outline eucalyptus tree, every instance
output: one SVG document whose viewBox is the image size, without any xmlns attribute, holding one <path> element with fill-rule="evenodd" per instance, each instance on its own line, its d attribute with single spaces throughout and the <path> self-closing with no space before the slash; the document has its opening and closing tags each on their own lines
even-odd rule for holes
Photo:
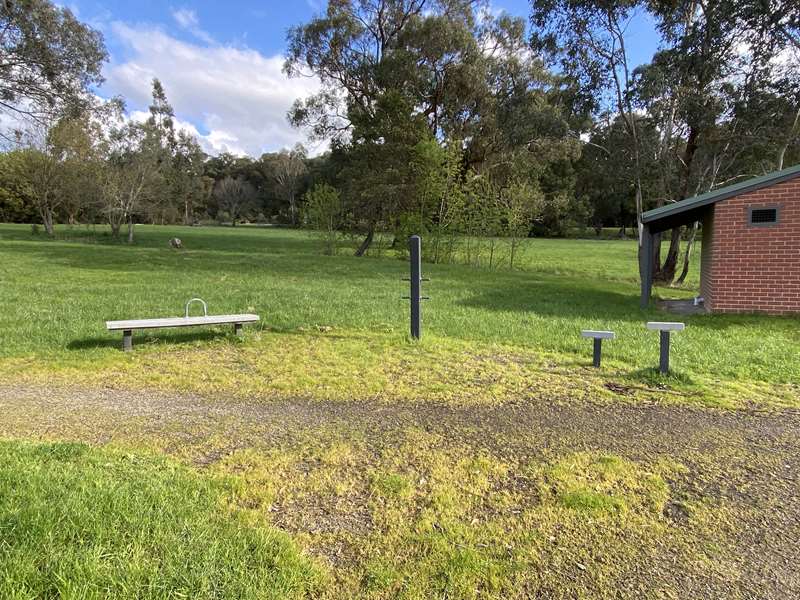
<svg viewBox="0 0 800 600">
<path fill-rule="evenodd" d="M 23 141 L 23 147 L 18 151 L 17 172 L 24 182 L 47 234 L 53 237 L 55 224 L 62 213 L 66 213 L 70 222 L 74 222 L 78 215 L 86 206 L 87 200 L 96 190 L 96 169 L 99 158 L 97 144 L 98 126 L 87 113 L 73 117 L 62 117 L 46 127 L 40 123 L 27 129 Z"/>
<path fill-rule="evenodd" d="M 630 140 L 632 168 L 630 174 L 633 191 L 638 235 L 641 243 L 641 215 L 643 211 L 642 152 L 642 140 L 634 97 L 634 74 L 628 50 L 627 25 L 642 4 L 642 0 L 532 0 L 531 41 L 534 51 L 540 52 L 551 60 L 559 62 L 564 74 L 575 81 L 575 104 L 585 112 L 596 113 L 610 110 L 619 115 Z"/>
<path fill-rule="evenodd" d="M 446 113 L 440 101 L 443 97 L 441 86 L 423 84 L 417 67 L 434 77 L 448 67 L 442 63 L 443 53 L 430 45 L 437 40 L 429 30 L 435 24 L 440 30 L 456 20 L 469 26 L 475 1 L 466 0 L 345 0 L 329 3 L 326 12 L 289 32 L 285 70 L 290 76 L 312 73 L 320 79 L 322 87 L 318 94 L 295 103 L 289 114 L 291 123 L 308 128 L 314 137 L 333 139 L 333 159 L 341 162 L 342 188 L 356 216 L 352 226 L 364 234 L 364 240 L 355 253 L 361 255 L 369 248 L 377 227 L 389 225 L 396 221 L 412 178 L 410 171 L 411 148 L 438 129 Z M 441 37 L 441 43 L 452 42 L 452 35 Z M 420 40 L 426 44 L 427 53 L 418 48 Z"/>
<path fill-rule="evenodd" d="M 243 176 L 241 175 L 235 177 L 227 176 L 217 182 L 212 190 L 220 210 L 225 212 L 231 219 L 232 226 L 234 226 L 253 209 L 257 194 L 255 187 Z"/>
<path fill-rule="evenodd" d="M 24 176 L 23 162 L 25 158 L 25 152 L 17 149 L 11 151 L 0 153 L 0 222 L 34 222 L 37 217 L 33 192 L 27 180 Z"/>
<path fill-rule="evenodd" d="M 56 5 L 48 0 L 3 0 L 0 4 L 0 110 L 16 119 L 32 120 L 43 126 L 51 123 L 67 109 L 75 111 L 76 107 L 85 106 L 89 100 L 89 88 L 102 82 L 101 68 L 107 56 L 101 33 L 78 21 L 69 9 Z M 0 136 L 13 140 L 14 132 L 0 131 Z"/>
<path fill-rule="evenodd" d="M 306 150 L 301 144 L 297 144 L 292 150 L 283 150 L 275 155 L 271 163 L 271 174 L 277 193 L 289 208 L 291 226 L 298 224 L 298 214 L 297 199 L 303 176 L 307 173 L 306 160 Z"/>
<path fill-rule="evenodd" d="M 769 146 L 774 153 L 768 171 L 783 166 L 786 151 L 796 138 L 800 124 L 796 79 L 796 60 L 791 60 L 797 28 L 798 9 L 780 1 L 700 0 L 650 0 L 648 6 L 663 40 L 662 47 L 649 65 L 641 69 L 640 99 L 665 133 L 662 144 L 665 181 L 662 185 L 663 201 L 679 201 L 691 195 L 755 174 L 742 158 L 758 154 L 757 147 Z M 660 265 L 656 254 L 656 276 L 665 282 L 673 282 L 680 253 L 681 231 L 673 229 L 667 255 Z M 680 282 L 685 278 L 691 241 L 687 246 Z"/>
<path fill-rule="evenodd" d="M 184 131 L 179 131 L 175 137 L 174 150 L 169 171 L 168 185 L 177 207 L 180 211 L 184 225 L 194 225 L 196 214 L 206 208 L 206 204 L 213 186 L 213 179 L 204 175 L 205 163 L 207 156 L 193 136 Z"/>
<path fill-rule="evenodd" d="M 325 14 L 290 32 L 286 71 L 291 75 L 310 72 L 321 78 L 322 91 L 308 99 L 296 102 L 288 116 L 294 125 L 307 127 L 314 136 L 333 138 L 333 160 L 338 162 L 342 191 L 357 218 L 353 223 L 365 236 L 356 254 L 366 252 L 377 226 L 397 229 L 417 207 L 413 194 L 420 157 L 413 150 L 430 139 L 445 146 L 458 144 L 464 148 L 461 178 L 470 168 L 484 169 L 495 178 L 503 169 L 489 169 L 508 162 L 507 156 L 521 148 L 527 151 L 534 167 L 530 177 L 540 176 L 554 160 L 569 160 L 574 141 L 562 143 L 567 126 L 555 101 L 559 83 L 527 48 L 524 20 L 492 15 L 484 2 L 459 0 L 345 0 L 329 3 Z"/>
<path fill-rule="evenodd" d="M 122 122 L 112 126 L 108 126 L 105 144 L 105 166 L 102 177 L 101 212 L 111 227 L 113 236 L 119 238 L 122 226 L 127 224 L 127 242 L 133 243 L 136 217 L 145 213 L 155 190 L 161 186 L 162 182 L 158 167 L 159 156 L 146 141 L 148 133 L 144 125 L 133 122 Z"/>
</svg>

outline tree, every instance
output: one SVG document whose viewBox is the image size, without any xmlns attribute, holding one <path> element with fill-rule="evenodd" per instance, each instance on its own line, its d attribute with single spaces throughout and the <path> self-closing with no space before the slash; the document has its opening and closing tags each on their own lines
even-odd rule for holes
<svg viewBox="0 0 800 600">
<path fill-rule="evenodd" d="M 563 144 L 566 122 L 555 104 L 558 82 L 525 47 L 525 20 L 491 16 L 479 2 L 467 0 L 345 0 L 329 3 L 326 13 L 290 31 L 285 71 L 293 76 L 309 71 L 321 79 L 322 91 L 308 99 L 296 102 L 288 116 L 294 125 L 308 128 L 315 137 L 333 137 L 333 160 L 340 163 L 341 189 L 354 215 L 352 226 L 365 236 L 356 253 L 365 254 L 378 228 L 393 229 L 397 237 L 420 206 L 412 194 L 419 176 L 413 170 L 414 148 L 430 139 L 442 145 L 462 144 L 465 167 L 485 168 L 491 178 L 503 171 L 492 167 L 503 163 L 508 153 L 524 147 L 539 164 L 532 177 L 541 177 L 550 163 L 569 159 L 567 148 L 576 148 L 575 139 Z"/>
<path fill-rule="evenodd" d="M 109 128 L 106 143 L 106 159 L 102 177 L 101 210 L 112 229 L 112 235 L 118 239 L 122 225 L 127 224 L 128 228 L 127 243 L 134 243 L 135 216 L 146 210 L 146 202 L 156 186 L 161 183 L 157 167 L 158 156 L 149 145 L 144 144 L 147 133 L 144 126 L 138 123 L 128 122 Z"/>
<path fill-rule="evenodd" d="M 37 216 L 33 192 L 24 173 L 23 163 L 26 154 L 18 149 L 10 152 L 0 153 L 0 222 L 27 222 L 35 220 Z"/>
<path fill-rule="evenodd" d="M 663 48 L 642 72 L 642 99 L 661 122 L 660 130 L 679 133 L 676 139 L 665 135 L 662 146 L 664 173 L 671 181 L 662 185 L 667 197 L 659 202 L 677 201 L 751 173 L 740 168 L 726 177 L 721 177 L 727 167 L 741 162 L 736 158 L 742 155 L 745 130 L 744 108 L 765 99 L 763 92 L 779 80 L 776 65 L 781 62 L 781 53 L 791 49 L 791 11 L 780 16 L 772 13 L 772 5 L 783 10 L 782 2 L 745 2 L 744 6 L 737 0 L 653 0 L 649 5 L 664 40 Z M 668 283 L 674 280 L 680 251 L 681 231 L 678 227 L 672 232 L 667 256 L 661 264 L 657 251 L 655 269 L 657 278 Z M 792 131 L 795 112 L 789 108 L 777 119 L 784 122 L 784 131 Z M 757 134 L 762 140 L 770 138 L 768 125 Z M 776 26 L 768 32 L 764 25 L 768 22 Z M 686 255 L 692 250 L 689 243 Z"/>
<path fill-rule="evenodd" d="M 324 254 L 331 255 L 335 254 L 345 218 L 345 211 L 344 204 L 338 191 L 328 184 L 317 184 L 305 194 L 305 212 L 308 225 L 318 232 L 322 238 Z"/>
<path fill-rule="evenodd" d="M 638 235 L 641 247 L 643 200 L 642 177 L 642 151 L 639 127 L 633 93 L 634 80 L 627 50 L 626 25 L 640 4 L 640 0 L 532 0 L 532 44 L 534 48 L 560 60 L 564 72 L 575 80 L 579 88 L 577 102 L 588 111 L 595 112 L 611 109 L 620 116 L 631 142 L 632 178 Z"/>
<path fill-rule="evenodd" d="M 453 143 L 443 147 L 432 139 L 426 139 L 415 146 L 411 164 L 414 175 L 414 197 L 418 204 L 414 209 L 414 219 L 409 221 L 415 226 L 415 231 L 408 231 L 407 234 L 428 234 L 432 241 L 426 245 L 426 258 L 436 263 L 450 261 L 454 255 L 459 238 L 458 234 L 465 201 L 463 164 L 464 152 L 460 144 Z"/>
<path fill-rule="evenodd" d="M 74 217 L 82 208 L 82 192 L 91 192 L 93 181 L 90 176 L 95 143 L 90 135 L 94 129 L 87 116 L 73 118 L 63 117 L 48 127 L 41 126 L 29 129 L 26 138 L 27 145 L 20 153 L 18 167 L 33 200 L 45 230 L 49 236 L 54 236 L 54 227 L 60 208 L 67 206 L 69 214 Z"/>
<path fill-rule="evenodd" d="M 76 224 L 84 213 L 96 206 L 100 193 L 100 180 L 99 175 L 102 169 L 101 126 L 91 113 L 84 113 L 82 116 L 63 120 L 58 124 L 58 130 L 55 135 L 55 143 L 58 147 L 62 174 L 58 192 L 61 198 L 61 214 L 71 226 Z"/>
<path fill-rule="evenodd" d="M 581 155 L 575 166 L 577 173 L 576 195 L 587 201 L 591 211 L 590 220 L 599 235 L 604 226 L 618 225 L 622 236 L 626 226 L 636 225 L 636 215 L 634 181 L 633 141 L 620 117 L 606 114 L 596 121 L 583 145 Z M 644 210 L 655 206 L 653 199 L 658 193 L 658 183 L 667 166 L 660 160 L 656 151 L 660 133 L 654 126 L 654 122 L 645 115 L 636 115 L 641 150 L 641 177 L 643 192 Z"/>
<path fill-rule="evenodd" d="M 289 151 L 284 150 L 279 153 L 272 162 L 272 173 L 278 193 L 288 206 L 290 213 L 290 224 L 297 225 L 297 209 L 296 200 L 299 186 L 307 170 L 305 163 L 306 155 L 305 147 L 298 143 L 293 150 Z"/>
<path fill-rule="evenodd" d="M 203 174 L 205 165 L 206 155 L 202 150 L 195 138 L 184 131 L 180 131 L 177 136 L 169 181 L 172 193 L 182 209 L 182 216 L 184 225 L 192 225 L 195 221 L 195 214 L 198 209 L 203 209 L 213 186 L 213 180 Z"/>
<path fill-rule="evenodd" d="M 176 217 L 183 212 L 184 206 L 180 206 L 182 190 L 175 189 L 175 185 L 188 184 L 187 181 L 177 181 L 182 178 L 175 172 L 177 143 L 174 121 L 174 111 L 167 99 L 165 91 L 159 79 L 154 78 L 152 82 L 152 99 L 149 108 L 149 116 L 142 126 L 141 151 L 153 161 L 158 177 L 153 179 L 151 184 L 158 187 L 150 197 L 150 206 L 147 207 L 151 217 L 163 223 Z"/>
<path fill-rule="evenodd" d="M 101 67 L 107 56 L 101 34 L 77 20 L 69 9 L 56 6 L 48 0 L 4 0 L 0 5 L 0 110 L 15 117 L 32 119 L 43 126 L 68 109 L 73 110 L 88 103 L 87 93 L 91 86 L 102 82 Z M 0 131 L 0 135 L 8 139 L 15 137 L 7 132 Z"/>
<path fill-rule="evenodd" d="M 532 186 L 530 182 L 522 178 L 515 178 L 506 189 L 501 190 L 497 201 L 499 210 L 499 215 L 502 223 L 501 232 L 508 242 L 509 250 L 509 267 L 513 269 L 523 239 L 528 237 L 531 227 L 532 220 L 541 213 L 544 202 L 543 194 Z"/>
<path fill-rule="evenodd" d="M 213 192 L 218 204 L 219 208 L 227 214 L 230 218 L 234 227 L 238 221 L 252 209 L 256 196 L 256 191 L 253 185 L 242 176 L 235 177 L 227 176 L 216 183 Z"/>
</svg>

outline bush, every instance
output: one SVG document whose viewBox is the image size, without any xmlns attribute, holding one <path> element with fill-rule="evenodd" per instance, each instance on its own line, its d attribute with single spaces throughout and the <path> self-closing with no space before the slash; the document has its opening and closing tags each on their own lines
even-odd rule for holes
<svg viewBox="0 0 800 600">
<path fill-rule="evenodd" d="M 338 190 L 327 184 L 317 184 L 305 194 L 305 219 L 308 226 L 318 232 L 321 237 L 324 254 L 331 255 L 336 254 L 345 217 L 344 205 Z"/>
</svg>

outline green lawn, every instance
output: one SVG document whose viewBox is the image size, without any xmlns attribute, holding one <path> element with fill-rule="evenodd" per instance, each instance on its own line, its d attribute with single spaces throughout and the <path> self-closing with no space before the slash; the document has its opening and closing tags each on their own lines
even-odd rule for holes
<svg viewBox="0 0 800 600">
<path fill-rule="evenodd" d="M 528 239 L 521 270 L 484 271 L 460 265 L 426 265 L 425 339 L 417 343 L 407 337 L 406 263 L 388 251 L 381 257 L 321 256 L 312 234 L 281 229 L 138 227 L 136 245 L 113 243 L 103 230 L 61 227 L 55 240 L 32 234 L 29 226 L 0 225 L 0 593 L 0 597 L 288 598 L 638 598 L 753 597 L 769 581 L 771 597 L 793 597 L 800 584 L 791 565 L 796 563 L 797 411 L 780 408 L 800 406 L 799 319 L 758 316 L 694 316 L 674 339 L 672 377 L 657 376 L 658 336 L 644 328 L 645 320 L 676 317 L 639 308 L 635 241 Z M 121 335 L 105 331 L 103 320 L 181 315 L 187 298 L 207 299 L 212 313 L 258 312 L 264 321 L 237 340 L 228 328 L 138 333 L 131 353 L 120 352 Z M 619 339 L 606 343 L 603 369 L 591 369 L 591 343 L 578 333 L 588 327 L 614 329 Z M 687 289 L 657 291 L 664 296 L 693 296 L 697 264 Z M 770 411 L 697 410 L 698 405 L 740 409 L 754 404 Z M 172 250 L 167 241 L 180 236 L 186 249 Z"/>
<path fill-rule="evenodd" d="M 472 364 L 478 356 L 496 380 L 527 373 L 507 373 L 505 355 L 525 357 L 519 363 L 578 369 L 590 360 L 590 343 L 579 336 L 581 328 L 614 329 L 619 339 L 605 345 L 605 356 L 615 376 L 652 383 L 658 351 L 657 335 L 644 329 L 646 319 L 676 319 L 656 310 L 639 310 L 635 242 L 539 239 L 527 240 L 521 270 L 486 271 L 459 265 L 425 265 L 426 292 L 432 299 L 424 305 L 424 342 L 418 345 L 407 342 L 407 305 L 404 301 L 406 264 L 395 257 L 365 258 L 319 255 L 315 241 L 307 232 L 262 228 L 226 228 L 138 227 L 136 245 L 113 244 L 103 230 L 59 228 L 56 241 L 32 234 L 28 226 L 2 225 L 0 229 L 0 359 L 9 373 L 24 377 L 62 375 L 71 382 L 95 378 L 170 387 L 234 387 L 256 392 L 319 393 L 321 384 L 329 395 L 374 395 L 398 383 L 398 374 L 419 376 L 423 388 L 452 383 L 445 372 L 469 354 Z M 800 363 L 797 359 L 800 319 L 757 316 L 696 316 L 684 318 L 688 329 L 674 338 L 675 385 L 714 392 L 720 381 L 760 390 L 759 381 L 779 386 L 800 380 Z M 180 315 L 187 298 L 204 297 L 212 313 L 257 312 L 264 321 L 238 344 L 225 331 L 175 330 L 135 334 L 135 352 L 129 357 L 119 352 L 120 335 L 105 332 L 103 320 Z M 173 235 L 182 238 L 186 250 L 176 252 L 166 243 Z M 663 296 L 692 296 L 692 288 L 660 291 Z M 406 380 L 395 396 L 409 395 L 414 386 Z M 503 394 L 507 381 L 496 381 L 494 395 Z M 783 403 L 792 389 L 778 388 Z M 689 284 L 697 286 L 697 264 Z"/>
<path fill-rule="evenodd" d="M 311 561 L 301 555 L 288 536 L 272 528 L 250 526 L 224 503 L 231 494 L 223 480 L 199 476 L 185 467 L 160 458 L 96 449 L 77 443 L 34 444 L 0 441 L 0 597 L 8 599 L 37 598 L 285 598 L 308 597 L 323 580 Z"/>
</svg>

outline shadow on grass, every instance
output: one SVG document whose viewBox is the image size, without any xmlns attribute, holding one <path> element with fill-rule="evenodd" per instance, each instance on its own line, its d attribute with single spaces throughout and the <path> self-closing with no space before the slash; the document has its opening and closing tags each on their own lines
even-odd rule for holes
<svg viewBox="0 0 800 600">
<path fill-rule="evenodd" d="M 233 336 L 232 332 L 218 331 L 171 332 L 165 332 L 161 335 L 155 332 L 139 333 L 133 332 L 133 344 L 135 349 L 137 345 L 147 344 L 151 346 L 155 343 L 160 345 L 189 343 L 199 341 L 210 341 Z M 67 344 L 68 350 L 82 350 L 102 348 L 115 348 L 122 349 L 122 333 L 118 331 L 118 336 L 111 333 L 107 336 L 87 338 L 72 341 Z"/>
<path fill-rule="evenodd" d="M 642 311 L 638 306 L 638 297 L 631 292 L 615 291 L 601 285 L 594 285 L 583 280 L 554 276 L 538 276 L 534 281 L 526 281 L 522 278 L 511 279 L 503 286 L 492 286 L 489 290 L 460 301 L 460 305 L 487 310 L 527 313 L 565 318 L 583 318 L 595 321 L 604 319 L 627 321 L 641 321 L 658 312 L 650 310 Z"/>
<path fill-rule="evenodd" d="M 277 251 L 261 247 L 259 251 L 249 252 L 247 248 L 228 249 L 206 248 L 175 250 L 167 246 L 150 248 L 113 244 L 83 244 L 69 245 L 44 243 L 32 245 L 19 242 L 11 242 L 3 245 L 3 252 L 10 254 L 15 253 L 26 259 L 33 257 L 49 264 L 85 271 L 108 272 L 113 275 L 135 276 L 140 277 L 159 272 L 210 273 L 240 276 L 258 273 L 285 278 L 312 277 L 316 280 L 344 281 L 369 280 L 390 276 L 399 280 L 405 268 L 402 262 L 359 258 L 343 255 L 330 257 L 310 252 L 307 247 L 296 253 L 288 249 Z"/>
<path fill-rule="evenodd" d="M 169 240 L 175 236 L 181 239 L 185 250 L 211 250 L 219 252 L 245 252 L 261 254 L 294 254 L 314 252 L 314 242 L 310 237 L 287 228 L 231 227 L 137 226 L 133 243 L 128 245 L 125 232 L 118 238 L 114 238 L 106 226 L 87 227 L 79 226 L 74 227 L 58 226 L 55 236 L 51 238 L 43 233 L 32 234 L 29 227 L 10 226 L 0 224 L 0 235 L 4 241 L 14 242 L 39 243 L 45 246 L 51 243 L 73 243 L 88 246 L 123 249 L 142 249 L 147 248 L 171 250 Z"/>
<path fill-rule="evenodd" d="M 491 286 L 484 285 L 480 293 L 458 301 L 463 306 L 487 310 L 524 313 L 584 322 L 587 329 L 594 323 L 619 321 L 643 324 L 649 320 L 686 322 L 687 327 L 716 331 L 723 331 L 731 327 L 751 326 L 763 328 L 766 324 L 781 329 L 797 318 L 771 316 L 760 314 L 714 314 L 676 315 L 657 308 L 654 304 L 647 309 L 640 309 L 638 287 L 631 285 L 617 285 L 601 280 L 594 281 L 573 277 L 537 275 L 535 279 L 518 278 L 501 280 Z"/>
</svg>

